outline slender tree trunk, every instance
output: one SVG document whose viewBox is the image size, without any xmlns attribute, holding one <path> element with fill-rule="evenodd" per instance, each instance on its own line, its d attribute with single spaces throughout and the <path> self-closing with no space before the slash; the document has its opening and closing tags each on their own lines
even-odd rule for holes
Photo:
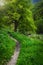
<svg viewBox="0 0 43 65">
<path fill-rule="evenodd" d="M 14 31 L 17 32 L 18 23 L 19 22 L 15 21 L 14 26 Z"/>
</svg>

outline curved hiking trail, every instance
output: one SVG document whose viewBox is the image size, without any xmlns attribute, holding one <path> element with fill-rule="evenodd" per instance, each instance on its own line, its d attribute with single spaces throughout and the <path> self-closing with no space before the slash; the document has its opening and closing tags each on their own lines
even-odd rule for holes
<svg viewBox="0 0 43 65">
<path fill-rule="evenodd" d="M 11 37 L 11 39 L 13 39 L 16 43 L 16 47 L 14 53 L 14 54 L 11 59 L 8 63 L 7 65 L 16 65 L 17 61 L 20 51 L 20 46 L 19 42 L 15 39 Z"/>
</svg>

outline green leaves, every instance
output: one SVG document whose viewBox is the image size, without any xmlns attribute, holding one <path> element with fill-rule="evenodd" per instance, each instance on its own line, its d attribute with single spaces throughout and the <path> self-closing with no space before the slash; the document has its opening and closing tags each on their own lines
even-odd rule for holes
<svg viewBox="0 0 43 65">
<path fill-rule="evenodd" d="M 13 19 L 18 21 L 19 20 L 20 16 L 20 14 L 19 14 L 15 12 L 15 14 L 14 12 L 12 17 Z M 18 22 L 18 23 L 19 23 L 20 22 Z"/>
<path fill-rule="evenodd" d="M 4 65 L 7 61 L 8 62 L 12 55 L 14 51 L 15 46 L 15 42 L 9 37 L 6 31 L 2 30 L 0 30 L 0 65 Z"/>
<path fill-rule="evenodd" d="M 42 0 L 38 3 L 36 3 L 36 6 L 35 4 L 33 11 L 34 9 L 33 13 L 35 22 L 36 28 L 37 26 L 37 31 L 35 32 L 39 33 L 43 33 L 43 1 Z"/>
<path fill-rule="evenodd" d="M 9 33 L 13 36 L 12 37 L 17 39 L 20 43 L 21 48 L 20 53 L 18 58 L 17 65 L 43 65 L 43 41 L 42 41 L 38 38 L 36 38 L 37 34 L 34 38 L 32 37 L 28 37 L 22 34 L 20 34 L 15 32 L 11 32 Z M 40 36 L 39 35 L 39 37 L 40 37 Z"/>
<path fill-rule="evenodd" d="M 10 26 L 13 22 L 14 23 L 14 27 L 15 31 L 19 30 L 17 31 L 21 32 L 25 34 L 26 31 L 26 33 L 30 31 L 34 32 L 36 29 L 32 15 L 32 12 L 30 6 L 31 8 L 31 1 L 29 0 L 30 1 L 26 0 L 15 0 L 17 1 L 13 0 L 11 1 L 9 1 L 5 7 L 5 9 L 3 11 L 3 16 L 1 12 L 1 14 L 2 16 L 0 20 L 1 20 L 1 25 L 6 25 L 4 26 L 8 25 L 10 28 L 9 24 Z"/>
</svg>

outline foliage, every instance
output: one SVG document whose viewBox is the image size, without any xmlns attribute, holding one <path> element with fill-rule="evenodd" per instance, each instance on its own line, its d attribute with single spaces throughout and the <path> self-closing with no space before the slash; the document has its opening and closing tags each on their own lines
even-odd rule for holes
<svg viewBox="0 0 43 65">
<path fill-rule="evenodd" d="M 33 11 L 33 15 L 35 22 L 37 29 L 37 33 L 43 33 L 43 1 L 41 0 L 40 2 L 35 4 Z"/>
<path fill-rule="evenodd" d="M 5 65 L 5 63 L 6 63 L 10 60 L 12 55 L 14 51 L 15 45 L 15 41 L 14 41 L 10 38 L 8 34 L 8 30 L 11 31 L 13 30 L 13 27 L 15 32 L 9 32 L 11 36 L 19 41 L 20 43 L 21 48 L 19 56 L 17 61 L 17 65 L 43 65 L 43 38 L 42 40 L 43 36 L 40 37 L 36 35 L 35 37 L 33 36 L 28 37 L 24 35 L 23 34 L 30 34 L 34 32 L 34 34 L 36 30 L 37 33 L 43 33 L 43 1 L 42 0 L 37 4 L 35 5 L 33 10 L 34 10 L 32 14 L 32 9 L 33 7 L 31 1 L 32 0 L 6 0 L 7 2 L 7 4 L 3 7 L 1 8 L 0 6 L 0 65 Z M 5 30 L 1 29 L 4 27 L 7 29 Z M 24 33 L 22 34 L 18 34 L 20 33 Z M 18 31 L 19 33 L 17 33 Z"/>
<path fill-rule="evenodd" d="M 43 34 L 43 19 L 40 19 L 36 21 L 37 31 L 37 33 L 39 33 Z"/>
<path fill-rule="evenodd" d="M 17 31 L 18 29 L 18 31 L 23 33 L 26 34 L 24 33 L 30 31 L 35 32 L 36 28 L 34 22 L 32 15 L 31 6 L 31 0 L 27 1 L 29 0 L 24 1 L 26 0 L 15 0 L 17 1 L 11 0 L 13 1 L 9 1 L 2 12 L 1 11 L 1 16 L 2 16 L 0 20 L 1 22 L 0 26 L 1 25 L 6 24 L 4 25 L 9 25 L 13 23 L 14 23 L 14 30 Z M 3 11 L 3 16 L 2 14 Z"/>
<path fill-rule="evenodd" d="M 43 41 L 36 39 L 32 38 L 28 38 L 28 37 L 22 34 L 11 32 L 10 33 L 13 37 L 14 38 L 15 38 L 20 42 L 21 48 L 20 52 L 17 63 L 16 65 L 43 65 Z"/>
<path fill-rule="evenodd" d="M 6 63 L 10 60 L 12 55 L 14 51 L 15 46 L 15 42 L 9 37 L 6 31 L 2 30 L 0 30 L 0 65 L 5 65 L 5 63 Z"/>
</svg>

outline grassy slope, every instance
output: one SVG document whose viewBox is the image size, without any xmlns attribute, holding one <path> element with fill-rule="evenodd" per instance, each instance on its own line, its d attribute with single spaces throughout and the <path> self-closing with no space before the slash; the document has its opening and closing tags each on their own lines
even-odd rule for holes
<svg viewBox="0 0 43 65">
<path fill-rule="evenodd" d="M 12 55 L 14 51 L 15 46 L 15 42 L 7 35 L 6 31 L 2 30 L 0 30 L 0 65 L 4 65 L 4 63 L 8 62 Z"/>
<path fill-rule="evenodd" d="M 43 65 L 43 42 L 37 39 L 29 38 L 23 35 L 16 33 L 11 32 L 13 33 L 10 34 L 20 42 L 21 46 L 20 54 L 17 62 L 17 65 Z"/>
</svg>

